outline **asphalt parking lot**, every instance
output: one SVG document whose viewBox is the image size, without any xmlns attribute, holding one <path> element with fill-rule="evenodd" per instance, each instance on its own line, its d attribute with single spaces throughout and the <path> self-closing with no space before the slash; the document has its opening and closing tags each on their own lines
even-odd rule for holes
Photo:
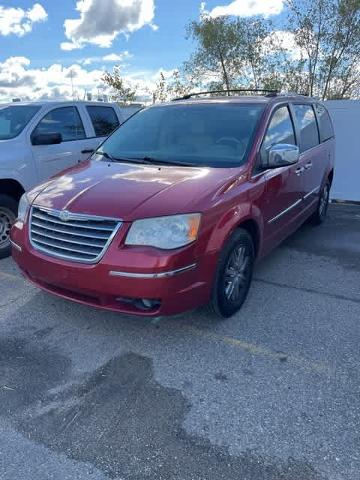
<svg viewBox="0 0 360 480">
<path fill-rule="evenodd" d="M 38 291 L 23 280 L 11 259 L 0 261 L 0 480 L 90 479 L 145 480 L 360 480 L 360 374 L 359 365 L 360 313 L 360 206 L 331 205 L 328 222 L 317 228 L 306 225 L 258 265 L 249 299 L 241 312 L 232 319 L 216 322 L 203 309 L 180 317 L 153 322 L 100 311 L 68 302 Z"/>
</svg>

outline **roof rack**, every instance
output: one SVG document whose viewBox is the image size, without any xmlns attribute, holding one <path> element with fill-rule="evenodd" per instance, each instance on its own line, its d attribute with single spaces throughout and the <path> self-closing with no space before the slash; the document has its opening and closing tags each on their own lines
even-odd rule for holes
<svg viewBox="0 0 360 480">
<path fill-rule="evenodd" d="M 265 94 L 270 97 L 278 95 L 280 93 L 278 90 L 264 89 L 230 89 L 226 90 L 217 90 L 198 92 L 190 93 L 178 98 L 173 99 L 172 101 L 187 100 L 195 96 L 210 94 L 220 93 L 225 94 L 229 94 L 233 92 L 240 92 L 245 93 L 243 92 L 261 93 Z"/>
</svg>

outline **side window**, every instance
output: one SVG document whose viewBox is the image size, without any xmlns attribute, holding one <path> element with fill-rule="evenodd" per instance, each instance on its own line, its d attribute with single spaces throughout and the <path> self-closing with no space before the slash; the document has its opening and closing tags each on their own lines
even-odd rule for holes
<svg viewBox="0 0 360 480">
<path fill-rule="evenodd" d="M 329 114 L 325 107 L 324 106 L 320 104 L 316 104 L 315 107 L 316 112 L 318 117 L 319 125 L 320 137 L 320 141 L 323 142 L 333 137 L 334 133 L 332 125 Z"/>
<path fill-rule="evenodd" d="M 97 106 L 88 106 L 87 109 L 90 117 L 97 137 L 107 136 L 114 130 L 119 126 L 119 121 L 115 112 L 113 108 L 109 107 Z"/>
<path fill-rule="evenodd" d="M 82 121 L 76 107 L 60 107 L 47 113 L 39 123 L 33 133 L 33 135 L 48 133 L 61 133 L 63 141 L 71 141 L 84 139 L 86 137 Z"/>
<path fill-rule="evenodd" d="M 265 155 L 268 149 L 272 146 L 280 143 L 287 144 L 296 145 L 294 129 L 292 121 L 290 115 L 288 107 L 281 107 L 277 109 L 272 117 L 266 133 L 263 143 L 261 151 L 261 156 Z"/>
<path fill-rule="evenodd" d="M 300 152 L 303 152 L 309 149 L 314 147 L 319 144 L 319 136 L 317 124 L 314 111 L 311 105 L 295 105 L 293 106 L 300 133 Z"/>
</svg>

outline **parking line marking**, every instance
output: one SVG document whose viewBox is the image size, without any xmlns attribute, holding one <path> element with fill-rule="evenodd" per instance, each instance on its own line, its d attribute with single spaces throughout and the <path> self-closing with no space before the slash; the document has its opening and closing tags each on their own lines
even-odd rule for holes
<svg viewBox="0 0 360 480">
<path fill-rule="evenodd" d="M 14 280 L 23 280 L 23 278 L 21 276 L 12 274 L 7 272 L 1 272 L 0 270 L 0 277 L 7 278 Z"/>
<path fill-rule="evenodd" d="M 332 368 L 326 364 L 321 362 L 309 360 L 299 356 L 286 353 L 287 352 L 275 352 L 266 348 L 238 339 L 200 328 L 188 325 L 182 328 L 193 335 L 217 342 L 219 342 L 240 349 L 249 353 L 252 355 L 258 355 L 282 361 L 282 360 L 295 365 L 300 366 L 314 372 L 330 375 L 334 373 Z M 16 280 L 24 281 L 22 276 L 17 275 L 6 272 L 0 272 L 0 277 Z M 159 322 L 156 318 L 154 323 Z M 283 285 L 277 285 L 281 287 Z"/>
<path fill-rule="evenodd" d="M 250 353 L 252 355 L 258 355 L 282 361 L 282 360 L 318 373 L 326 374 L 328 376 L 333 374 L 332 368 L 326 364 L 321 362 L 311 360 L 284 352 L 275 352 L 263 347 L 238 339 L 196 327 L 190 326 L 185 326 L 185 329 L 194 335 L 214 341 L 223 343 Z"/>
</svg>

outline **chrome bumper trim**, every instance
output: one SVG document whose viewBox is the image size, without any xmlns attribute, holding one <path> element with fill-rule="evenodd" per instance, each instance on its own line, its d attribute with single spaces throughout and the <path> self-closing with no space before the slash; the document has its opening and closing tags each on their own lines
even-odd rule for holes
<svg viewBox="0 0 360 480">
<path fill-rule="evenodd" d="M 197 266 L 197 264 L 191 264 L 191 265 L 171 271 L 166 272 L 152 273 L 135 273 L 119 271 L 110 271 L 108 275 L 115 277 L 125 277 L 130 278 L 149 279 L 153 279 L 173 277 L 173 276 L 195 269 Z"/>
<path fill-rule="evenodd" d="M 20 252 L 22 252 L 22 248 L 20 246 L 10 239 L 10 243 L 12 246 L 13 247 Z"/>
</svg>

